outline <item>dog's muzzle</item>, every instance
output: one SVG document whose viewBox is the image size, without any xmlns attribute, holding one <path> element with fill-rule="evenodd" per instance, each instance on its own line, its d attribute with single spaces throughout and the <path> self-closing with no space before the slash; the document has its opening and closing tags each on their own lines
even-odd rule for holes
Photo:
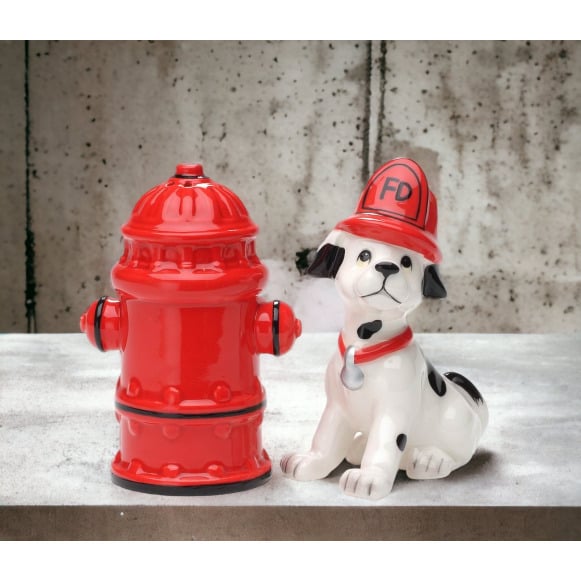
<svg viewBox="0 0 581 581">
<path fill-rule="evenodd" d="M 400 304 L 403 302 L 393 296 L 385 287 L 387 281 L 390 276 L 399 272 L 400 270 L 398 266 L 393 263 L 389 262 L 381 262 L 375 265 L 375 270 L 381 274 L 382 274 L 384 278 L 382 282 L 381 286 L 378 290 L 360 297 L 365 298 L 372 296 L 377 295 L 383 292 L 389 297 L 397 303 Z"/>
</svg>

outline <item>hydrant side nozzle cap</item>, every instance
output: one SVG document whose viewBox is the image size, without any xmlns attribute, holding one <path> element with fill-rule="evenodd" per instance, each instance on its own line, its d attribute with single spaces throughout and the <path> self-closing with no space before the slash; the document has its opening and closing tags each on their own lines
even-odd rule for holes
<svg viewBox="0 0 581 581">
<path fill-rule="evenodd" d="M 182 178 L 188 178 L 203 177 L 205 173 L 201 164 L 178 164 L 176 167 L 175 177 Z"/>
</svg>

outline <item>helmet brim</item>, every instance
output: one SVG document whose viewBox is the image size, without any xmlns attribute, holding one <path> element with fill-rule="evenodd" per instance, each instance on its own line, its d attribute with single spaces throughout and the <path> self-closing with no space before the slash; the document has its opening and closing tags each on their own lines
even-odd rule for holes
<svg viewBox="0 0 581 581">
<path fill-rule="evenodd" d="M 402 220 L 393 219 L 379 214 L 362 212 L 355 214 L 337 224 L 334 228 L 345 231 L 360 237 L 367 238 L 401 247 L 420 253 L 428 260 L 433 263 L 440 263 L 442 256 L 435 238 L 429 233 Z"/>
</svg>

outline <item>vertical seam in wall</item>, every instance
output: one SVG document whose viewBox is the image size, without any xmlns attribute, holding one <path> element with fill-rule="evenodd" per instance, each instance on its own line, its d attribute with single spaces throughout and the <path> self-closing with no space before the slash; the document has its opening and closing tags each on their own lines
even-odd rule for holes
<svg viewBox="0 0 581 581">
<path fill-rule="evenodd" d="M 366 60 L 366 87 L 363 121 L 363 135 L 362 158 L 361 179 L 363 188 L 366 183 L 369 176 L 370 144 L 370 126 L 371 104 L 371 88 L 372 66 L 372 42 L 370 39 L 366 44 L 367 51 Z"/>
<path fill-rule="evenodd" d="M 24 83 L 25 117 L 25 188 L 26 210 L 25 265 L 25 303 L 27 323 L 27 333 L 37 333 L 36 312 L 36 290 L 35 267 L 35 249 L 34 234 L 32 227 L 30 185 L 31 164 L 30 159 L 30 110 L 29 87 L 29 41 L 25 40 L 25 65 L 24 70 L 25 74 Z"/>
<path fill-rule="evenodd" d="M 379 107 L 377 125 L 377 134 L 375 143 L 374 160 L 374 167 L 377 168 L 383 163 L 382 154 L 383 125 L 385 113 L 386 72 L 387 66 L 387 44 L 385 40 L 381 40 L 380 45 L 379 82 Z"/>
</svg>

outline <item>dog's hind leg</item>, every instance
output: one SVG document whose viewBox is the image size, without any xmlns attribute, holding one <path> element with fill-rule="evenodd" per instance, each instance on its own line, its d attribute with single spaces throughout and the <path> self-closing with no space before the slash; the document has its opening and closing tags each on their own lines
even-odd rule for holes
<svg viewBox="0 0 581 581">
<path fill-rule="evenodd" d="M 353 440 L 354 431 L 345 419 L 342 411 L 338 406 L 328 403 L 322 416 L 313 439 L 311 450 L 305 454 L 296 453 L 285 455 L 281 460 L 280 464 L 283 474 L 297 480 L 312 480 L 324 478 L 343 461 Z"/>
<path fill-rule="evenodd" d="M 473 383 L 464 376 L 456 372 L 447 372 L 443 374 L 461 394 L 462 392 L 466 400 L 471 406 L 476 413 L 480 421 L 481 427 L 481 432 L 484 432 L 488 423 L 488 407 L 482 395 Z"/>
<path fill-rule="evenodd" d="M 414 448 L 411 452 L 408 464 L 405 468 L 407 476 L 412 479 L 432 479 L 443 478 L 449 475 L 451 471 L 458 467 L 458 463 L 454 461 L 451 457 L 439 448 L 432 446 L 425 446 L 427 447 Z"/>
</svg>

